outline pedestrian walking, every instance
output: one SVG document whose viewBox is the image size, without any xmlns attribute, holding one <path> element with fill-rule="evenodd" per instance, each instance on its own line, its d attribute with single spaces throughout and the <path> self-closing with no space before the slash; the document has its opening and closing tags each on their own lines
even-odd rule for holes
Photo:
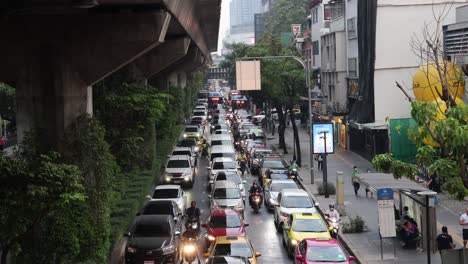
<svg viewBox="0 0 468 264">
<path fill-rule="evenodd" d="M 5 141 L 3 136 L 0 136 L 0 151 L 3 151 L 5 146 Z"/>
<path fill-rule="evenodd" d="M 354 166 L 353 168 L 352 175 L 352 179 L 355 195 L 357 196 L 359 188 L 360 188 L 360 185 L 356 178 L 359 173 L 358 168 L 357 170 L 357 166 Z"/>
<path fill-rule="evenodd" d="M 459 224 L 463 226 L 463 232 L 462 230 L 463 240 L 463 245 L 465 249 L 468 241 L 468 209 L 467 207 L 465 213 L 461 215 L 459 220 Z"/>
<path fill-rule="evenodd" d="M 318 155 L 317 159 L 318 163 L 318 169 L 319 171 L 323 170 L 323 156 L 321 156 L 325 154 L 318 154 L 317 157 Z"/>
<path fill-rule="evenodd" d="M 437 248 L 439 251 L 440 255 L 442 255 L 441 251 L 444 250 L 450 249 L 454 249 L 455 248 L 455 244 L 453 243 L 453 239 L 451 235 L 448 234 L 448 230 L 446 226 L 442 226 L 442 233 L 437 236 L 436 241 Z"/>
</svg>

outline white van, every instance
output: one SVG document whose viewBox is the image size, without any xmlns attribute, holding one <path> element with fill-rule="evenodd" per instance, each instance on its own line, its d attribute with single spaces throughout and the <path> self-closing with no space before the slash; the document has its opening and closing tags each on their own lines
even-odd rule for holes
<svg viewBox="0 0 468 264">
<path fill-rule="evenodd" d="M 210 161 L 213 161 L 214 158 L 226 157 L 231 158 L 235 161 L 236 160 L 236 156 L 234 147 L 231 144 L 230 146 L 226 145 L 214 145 L 216 146 L 212 146 L 210 152 Z"/>
</svg>

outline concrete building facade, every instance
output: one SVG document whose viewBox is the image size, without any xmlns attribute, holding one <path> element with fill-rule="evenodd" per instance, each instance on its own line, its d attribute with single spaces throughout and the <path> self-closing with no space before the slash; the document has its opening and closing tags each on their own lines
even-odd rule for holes
<svg viewBox="0 0 468 264">
<path fill-rule="evenodd" d="M 230 4 L 230 23 L 229 36 L 224 40 L 231 43 L 238 42 L 242 42 L 248 44 L 253 44 L 255 39 L 254 15 L 260 13 L 262 9 L 262 5 L 261 0 L 232 0 Z"/>
</svg>

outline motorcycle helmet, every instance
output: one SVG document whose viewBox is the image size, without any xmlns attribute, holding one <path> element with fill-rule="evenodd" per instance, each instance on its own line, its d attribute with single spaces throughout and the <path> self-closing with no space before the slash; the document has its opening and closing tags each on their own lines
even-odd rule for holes
<svg viewBox="0 0 468 264">
<path fill-rule="evenodd" d="M 333 211 L 335 208 L 334 204 L 330 204 L 329 207 L 330 211 Z"/>
</svg>

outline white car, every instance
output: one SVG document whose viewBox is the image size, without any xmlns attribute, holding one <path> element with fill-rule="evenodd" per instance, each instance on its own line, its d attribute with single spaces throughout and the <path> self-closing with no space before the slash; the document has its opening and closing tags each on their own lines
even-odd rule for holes
<svg viewBox="0 0 468 264">
<path fill-rule="evenodd" d="M 193 165 L 196 166 L 197 164 L 197 153 L 195 153 L 191 147 L 176 147 L 173 151 L 171 155 L 168 156 L 168 159 L 170 156 L 181 155 L 186 155 L 190 157 Z"/>
<path fill-rule="evenodd" d="M 239 189 L 238 185 L 233 182 L 229 181 L 217 181 L 214 186 L 209 196 L 210 200 L 210 209 L 219 209 L 228 208 L 237 211 L 240 215 L 244 216 L 244 201 L 241 193 Z"/>
<path fill-rule="evenodd" d="M 192 187 L 195 179 L 195 167 L 191 160 L 190 156 L 184 155 L 177 155 L 175 156 L 171 156 L 168 161 L 165 168 L 163 180 L 167 184 L 171 183 L 188 185 L 188 186 Z"/>
<path fill-rule="evenodd" d="M 299 188 L 296 183 L 293 179 L 285 179 L 283 180 L 273 179 L 266 184 L 264 188 L 264 197 L 265 205 L 269 210 L 273 210 L 274 208 L 273 204 L 277 203 L 277 197 L 280 192 L 285 189 L 299 189 Z"/>
<path fill-rule="evenodd" d="M 313 213 L 317 212 L 312 198 L 305 190 L 299 189 L 283 189 L 277 196 L 277 201 L 270 201 L 274 208 L 274 220 L 275 226 L 278 232 L 281 232 L 284 221 L 286 221 L 290 214 L 298 212 L 301 213 Z"/>
<path fill-rule="evenodd" d="M 151 201 L 170 200 L 176 202 L 181 212 L 185 212 L 187 205 L 187 197 L 185 193 L 179 185 L 159 185 L 155 187 L 155 188 L 152 195 L 151 196 L 147 196 Z"/>
<path fill-rule="evenodd" d="M 231 133 L 230 130 L 226 129 L 219 129 L 215 131 L 214 134 L 229 134 Z"/>
<path fill-rule="evenodd" d="M 217 158 L 214 158 L 212 162 L 210 167 L 206 168 L 210 171 L 209 176 L 209 180 L 212 181 L 217 174 L 222 171 L 230 171 L 237 172 L 237 163 L 232 158 L 228 157 L 221 157 Z"/>
<path fill-rule="evenodd" d="M 210 184 L 211 190 L 217 181 L 228 180 L 226 181 L 231 181 L 237 184 L 239 188 L 244 199 L 245 200 L 246 195 L 246 191 L 245 187 L 246 181 L 241 179 L 241 178 L 238 172 L 232 171 L 220 171 L 214 176 L 213 180 L 210 180 Z"/>
</svg>

